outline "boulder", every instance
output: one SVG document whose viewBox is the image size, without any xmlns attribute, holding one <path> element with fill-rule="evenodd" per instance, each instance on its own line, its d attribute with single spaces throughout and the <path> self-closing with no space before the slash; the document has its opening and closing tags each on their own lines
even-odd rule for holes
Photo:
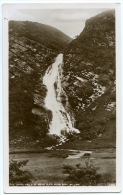
<svg viewBox="0 0 123 195">
<path fill-rule="evenodd" d="M 90 153 L 84 153 L 83 157 L 84 156 L 90 156 Z"/>
</svg>

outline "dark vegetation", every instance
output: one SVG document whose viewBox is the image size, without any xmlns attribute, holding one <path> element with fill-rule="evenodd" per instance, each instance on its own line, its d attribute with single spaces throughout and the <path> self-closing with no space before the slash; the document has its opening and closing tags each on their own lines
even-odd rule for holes
<svg viewBox="0 0 123 195">
<path fill-rule="evenodd" d="M 9 184 L 12 185 L 16 186 L 19 185 L 29 185 L 31 182 L 31 180 L 33 177 L 29 171 L 22 170 L 23 166 L 27 166 L 26 165 L 28 162 L 28 160 L 23 160 L 25 161 L 19 161 L 21 162 L 14 161 L 10 162 L 9 169 Z"/>
<path fill-rule="evenodd" d="M 27 21 L 20 21 L 14 22 L 16 21 L 10 21 L 10 32 L 14 34 L 15 35 L 19 35 L 19 36 L 28 38 L 30 40 L 35 41 L 31 44 L 34 46 L 36 41 L 37 42 L 39 43 L 38 48 L 39 52 L 42 47 L 42 45 L 53 50 L 56 50 L 63 51 L 63 50 L 68 44 L 72 39 L 68 36 L 59 30 L 51 26 L 35 22 Z M 16 32 L 15 30 L 16 28 Z"/>
<path fill-rule="evenodd" d="M 113 179 L 111 174 L 107 173 L 104 173 L 102 174 L 98 172 L 99 168 L 94 166 L 93 164 L 88 161 L 86 161 L 85 166 L 81 166 L 81 164 L 76 164 L 76 166 L 66 165 L 63 166 L 63 172 L 66 176 L 65 179 L 65 183 L 67 183 L 69 185 L 73 185 L 88 186 L 92 186 L 107 185 L 111 183 Z"/>
</svg>

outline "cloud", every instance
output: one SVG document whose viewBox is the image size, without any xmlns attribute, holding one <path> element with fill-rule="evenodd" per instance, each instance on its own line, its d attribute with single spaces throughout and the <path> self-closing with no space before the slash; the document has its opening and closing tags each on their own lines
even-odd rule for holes
<svg viewBox="0 0 123 195">
<path fill-rule="evenodd" d="M 29 14 L 23 13 L 19 10 L 15 9 L 17 10 L 13 9 L 11 10 L 10 10 L 8 14 L 9 14 L 9 20 L 23 21 L 27 20 L 32 21 L 34 21 L 34 16 Z"/>
<path fill-rule="evenodd" d="M 15 20 L 26 21 L 26 20 L 30 21 L 37 22 L 45 24 L 50 25 L 60 30 L 70 36 L 73 37 L 76 35 L 79 35 L 82 31 L 85 25 L 85 21 L 91 17 L 92 17 L 108 9 L 106 9 L 100 8 L 102 9 L 24 9 L 18 8 L 20 9 L 13 9 L 9 10 L 9 20 Z"/>
<path fill-rule="evenodd" d="M 62 13 L 57 16 L 57 19 L 61 21 L 68 21 L 66 22 L 71 21 L 84 21 L 89 18 L 89 14 L 85 12 L 80 12 L 76 13 Z"/>
</svg>

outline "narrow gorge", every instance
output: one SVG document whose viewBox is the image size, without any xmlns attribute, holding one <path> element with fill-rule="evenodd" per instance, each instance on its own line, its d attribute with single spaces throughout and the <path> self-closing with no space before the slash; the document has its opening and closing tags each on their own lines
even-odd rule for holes
<svg viewBox="0 0 123 195">
<path fill-rule="evenodd" d="M 93 147 L 103 147 L 103 142 L 107 143 L 104 147 L 115 147 L 116 125 L 116 108 L 115 65 L 115 15 L 114 10 L 110 10 L 97 15 L 89 19 L 85 23 L 85 27 L 81 33 L 73 40 L 62 32 L 50 26 L 27 21 L 23 22 L 10 21 L 9 28 L 9 38 L 10 42 L 9 47 L 9 70 L 10 74 L 9 79 L 9 86 L 10 94 L 9 98 L 10 102 L 9 116 L 10 134 L 10 145 L 13 146 L 17 145 L 25 147 L 44 147 L 57 144 L 58 137 L 54 139 L 52 135 L 54 134 L 58 136 L 66 134 L 67 141 L 63 147 L 70 147 L 72 142 L 82 147 L 88 146 L 88 142 Z M 33 32 L 30 35 L 29 31 Z"/>
</svg>

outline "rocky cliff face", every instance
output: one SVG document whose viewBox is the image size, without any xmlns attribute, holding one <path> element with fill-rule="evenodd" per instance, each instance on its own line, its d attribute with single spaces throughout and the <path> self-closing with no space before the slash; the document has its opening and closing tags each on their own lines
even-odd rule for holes
<svg viewBox="0 0 123 195">
<path fill-rule="evenodd" d="M 43 84 L 42 79 L 46 70 L 53 62 L 58 53 L 62 52 L 71 40 L 72 39 L 60 31 L 52 27 L 45 25 L 28 21 L 24 22 L 20 22 L 10 21 L 9 26 L 9 114 L 10 144 L 14 144 L 21 143 L 24 138 L 26 142 L 29 138 L 29 137 L 37 139 L 41 136 L 43 137 L 48 131 L 48 120 L 51 119 L 51 112 L 47 110 L 44 106 L 44 100 L 46 93 L 46 88 Z"/>
<path fill-rule="evenodd" d="M 100 14 L 87 20 L 85 24 L 85 28 L 77 38 L 71 42 L 67 48 L 64 53 L 64 75 L 62 84 L 65 91 L 68 97 L 73 111 L 75 115 L 76 122 L 76 126 L 81 132 L 81 139 L 90 140 L 98 137 L 100 139 L 104 138 L 114 140 L 115 130 L 115 107 L 116 103 L 115 90 L 115 14 L 114 9 Z"/>
</svg>

